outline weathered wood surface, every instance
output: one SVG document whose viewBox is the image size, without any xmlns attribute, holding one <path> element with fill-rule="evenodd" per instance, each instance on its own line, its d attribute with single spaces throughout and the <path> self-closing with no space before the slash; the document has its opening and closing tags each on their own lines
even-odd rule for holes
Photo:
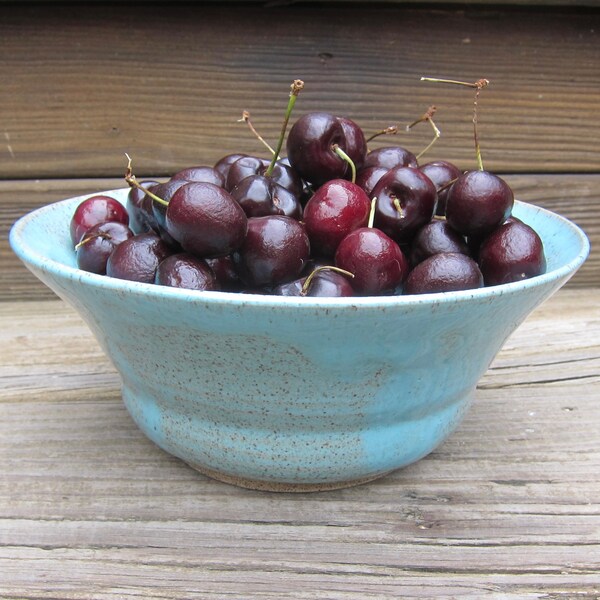
<svg viewBox="0 0 600 600">
<path fill-rule="evenodd" d="M 273 599 L 442 598 L 597 599 L 600 591 L 600 290 L 563 290 L 540 308 L 512 336 L 482 380 L 475 403 L 459 430 L 429 457 L 384 479 L 352 489 L 317 494 L 281 495 L 239 489 L 207 479 L 155 447 L 136 429 L 120 401 L 118 377 L 79 318 L 62 301 L 0 303 L 0 597 L 4 599 L 213 598 Z"/>
<path fill-rule="evenodd" d="M 290 81 L 300 76 L 307 84 L 297 106 L 297 114 L 312 110 L 327 110 L 355 118 L 369 134 L 393 123 L 409 124 L 434 103 L 439 109 L 435 119 L 444 134 L 429 157 L 455 160 L 462 169 L 474 167 L 471 117 L 473 90 L 420 82 L 421 75 L 475 80 L 485 76 L 492 82 L 480 101 L 480 130 L 486 167 L 501 172 L 597 172 L 600 164 L 598 109 L 600 102 L 600 12 L 590 9 L 501 10 L 497 7 L 456 7 L 421 8 L 399 4 L 301 5 L 206 3 L 53 3 L 41 4 L 0 4 L 0 178 L 65 178 L 121 176 L 125 150 L 133 155 L 139 172 L 169 173 L 192 164 L 212 164 L 220 155 L 234 151 L 261 152 L 262 148 L 237 120 L 246 108 L 265 137 L 273 141 L 278 134 Z M 425 124 L 394 138 L 417 151 L 430 141 L 431 131 Z"/>
<path fill-rule="evenodd" d="M 101 179 L 97 180 L 82 180 L 0 181 L 0 301 L 4 300 L 56 298 L 54 294 L 31 275 L 15 256 L 8 244 L 8 231 L 15 220 L 24 214 L 42 205 L 62 199 L 88 193 L 112 189 L 123 186 L 123 179 Z M 506 177 L 520 199 L 538 204 L 570 218 L 584 229 L 592 243 L 592 251 L 588 260 L 568 285 L 580 287 L 600 285 L 600 237 L 600 175 L 511 175 Z"/>
</svg>

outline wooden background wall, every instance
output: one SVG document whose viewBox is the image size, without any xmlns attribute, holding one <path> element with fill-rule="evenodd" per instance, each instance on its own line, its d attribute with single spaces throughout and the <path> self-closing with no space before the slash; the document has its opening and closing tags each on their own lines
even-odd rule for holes
<svg viewBox="0 0 600 600">
<path fill-rule="evenodd" d="M 427 11 L 414 5 L 366 3 L 267 5 L 263 3 L 194 3 L 114 4 L 0 3 L 0 245 L 1 299 L 52 297 L 17 262 L 8 247 L 7 232 L 16 217 L 44 203 L 87 192 L 121 186 L 126 151 L 132 155 L 137 176 L 166 176 L 185 166 L 214 163 L 221 155 L 236 151 L 259 153 L 263 150 L 237 120 L 245 108 L 251 112 L 254 124 L 268 140 L 277 138 L 291 80 L 301 77 L 307 85 L 297 104 L 296 115 L 319 108 L 354 118 L 369 133 L 391 124 L 408 124 L 435 103 L 442 137 L 427 159 L 447 158 L 466 170 L 475 166 L 471 123 L 473 96 L 469 89 L 420 82 L 421 75 L 475 80 L 484 76 L 492 82 L 480 99 L 480 131 L 485 167 L 505 175 L 520 198 L 554 209 L 581 224 L 595 245 L 600 239 L 600 68 L 600 12 L 593 10 L 448 6 Z M 417 152 L 429 142 L 430 129 L 422 126 L 382 143 L 400 143 Z M 600 283 L 600 259 L 595 252 L 570 285 L 587 286 Z"/>
</svg>

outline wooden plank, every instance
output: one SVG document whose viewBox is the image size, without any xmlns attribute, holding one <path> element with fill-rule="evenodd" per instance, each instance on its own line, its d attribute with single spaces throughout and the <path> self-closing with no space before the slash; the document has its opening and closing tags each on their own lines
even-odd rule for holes
<svg viewBox="0 0 600 600">
<path fill-rule="evenodd" d="M 8 231 L 15 220 L 27 212 L 45 204 L 77 195 L 121 187 L 123 179 L 99 179 L 93 180 L 80 180 L 0 181 L 0 300 L 56 298 L 54 294 L 31 275 L 15 256 L 8 244 Z M 539 204 L 566 216 L 584 228 L 592 243 L 592 255 L 568 285 L 576 287 L 598 286 L 600 282 L 600 254 L 596 249 L 600 247 L 600 209 L 598 191 L 600 187 L 600 175 L 560 175 L 512 175 L 506 177 L 519 198 Z"/>
<path fill-rule="evenodd" d="M 485 76 L 493 83 L 480 100 L 480 128 L 486 167 L 503 172 L 597 172 L 599 163 L 597 108 L 600 103 L 599 43 L 600 15 L 595 11 L 544 10 L 501 10 L 497 7 L 443 8 L 430 9 L 399 5 L 306 5 L 298 6 L 209 4 L 199 2 L 152 4 L 0 4 L 0 49 L 3 77 L 0 100 L 4 117 L 0 134 L 0 178 L 55 178 L 121 176 L 125 150 L 134 155 L 139 172 L 170 173 L 189 164 L 211 164 L 221 155 L 235 151 L 260 153 L 262 149 L 237 121 L 243 109 L 251 111 L 256 127 L 271 141 L 278 135 L 290 80 L 300 76 L 307 84 L 296 111 L 325 110 L 351 116 L 370 133 L 394 123 L 409 124 L 431 104 L 438 106 L 437 121 L 444 135 L 429 156 L 457 161 L 462 169 L 474 167 L 471 115 L 473 96 L 468 89 L 419 82 L 422 75 L 460 78 L 472 81 Z M 395 138 L 417 152 L 430 141 L 430 127 L 422 126 Z"/>
<path fill-rule="evenodd" d="M 482 380 L 475 403 L 459 430 L 429 457 L 384 479 L 357 488 L 309 495 L 275 494 L 247 491 L 207 479 L 155 447 L 135 428 L 120 401 L 118 377 L 79 317 L 62 302 L 0 303 L 0 486 L 0 590 L 3 598 L 222 598 L 417 598 L 440 597 L 481 598 L 595 598 L 600 584 L 600 481 L 598 365 L 600 354 L 600 290 L 563 290 L 535 311 L 511 337 Z"/>
</svg>

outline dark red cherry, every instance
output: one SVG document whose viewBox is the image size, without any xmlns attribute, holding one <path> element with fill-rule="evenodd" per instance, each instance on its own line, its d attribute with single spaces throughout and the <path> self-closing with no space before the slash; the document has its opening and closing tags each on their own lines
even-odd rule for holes
<svg viewBox="0 0 600 600">
<path fill-rule="evenodd" d="M 394 168 L 403 166 L 408 167 L 417 168 L 418 165 L 416 157 L 414 154 L 405 148 L 398 146 L 390 146 L 375 149 L 368 153 L 363 163 L 362 168 L 375 167 L 382 167 L 390 170 Z"/>
<path fill-rule="evenodd" d="M 159 285 L 203 291 L 219 290 L 219 286 L 215 274 L 204 260 L 185 253 L 180 253 L 169 256 L 160 262 L 156 271 L 155 279 L 155 283 Z"/>
<path fill-rule="evenodd" d="M 243 285 L 237 273 L 232 255 L 221 256 L 223 257 L 208 258 L 204 259 L 205 261 L 215 274 L 220 289 L 224 291 L 238 292 L 242 290 Z"/>
<path fill-rule="evenodd" d="M 368 151 L 366 139 L 362 130 L 355 122 L 345 117 L 337 117 L 337 118 L 342 127 L 343 132 L 345 139 L 343 150 L 347 153 L 357 169 L 361 168 L 363 164 Z"/>
<path fill-rule="evenodd" d="M 305 206 L 303 218 L 310 241 L 312 252 L 324 256 L 333 256 L 339 244 L 346 235 L 352 231 L 367 224 L 370 208 L 370 200 L 364 191 L 354 183 L 340 179 L 334 179 L 320 186 Z"/>
<path fill-rule="evenodd" d="M 453 229 L 445 220 L 435 219 L 418 230 L 411 243 L 410 257 L 412 265 L 416 265 L 430 256 L 440 253 L 460 253 L 469 255 L 469 249 L 466 241 L 464 237 Z"/>
<path fill-rule="evenodd" d="M 380 295 L 396 293 L 409 271 L 410 267 L 407 259 L 396 242 L 381 231 L 374 228 L 364 227 L 355 230 L 348 234 L 339 244 L 335 257 L 335 265 L 354 274 L 351 284 L 357 293 L 363 295 Z"/>
<path fill-rule="evenodd" d="M 372 192 L 372 196 L 377 198 L 375 217 L 375 226 L 400 243 L 408 241 L 418 229 L 430 221 L 434 214 L 436 198 L 436 191 L 435 186 L 427 176 L 417 169 L 409 167 L 397 167 L 392 169 L 380 179 Z"/>
<path fill-rule="evenodd" d="M 431 256 L 423 261 L 413 268 L 405 282 L 404 289 L 404 294 L 418 294 L 456 291 L 483 287 L 483 277 L 477 263 L 472 259 L 464 254 L 456 253 L 440 253 Z"/>
<path fill-rule="evenodd" d="M 302 217 L 302 207 L 298 198 L 288 190 L 277 183 L 270 177 L 262 175 L 252 175 L 241 181 L 231 192 L 232 197 L 239 203 L 248 217 L 254 217 L 278 214 L 289 216 L 298 220 Z"/>
<path fill-rule="evenodd" d="M 369 166 L 371 167 L 364 167 L 357 172 L 356 184 L 363 189 L 369 198 L 372 198 L 372 191 L 381 178 L 390 171 L 385 167 Z"/>
<path fill-rule="evenodd" d="M 149 191 L 163 200 L 168 203 L 172 198 L 176 191 L 188 182 L 183 179 L 172 179 L 149 188 Z M 144 199 L 142 204 L 144 211 L 150 209 L 157 225 L 155 229 L 158 232 L 161 228 L 165 229 L 166 215 L 166 206 L 156 201 L 147 194 Z"/>
<path fill-rule="evenodd" d="M 510 216 L 514 201 L 513 191 L 503 179 L 487 171 L 471 171 L 461 175 L 448 191 L 446 210 L 446 218 L 452 227 L 464 235 L 479 238 L 490 233 Z"/>
<path fill-rule="evenodd" d="M 110 221 L 95 225 L 85 232 L 80 241 L 76 247 L 77 265 L 82 270 L 102 275 L 106 274 L 106 267 L 108 259 L 114 248 L 127 239 L 134 235 L 127 225 L 123 223 L 115 221 Z"/>
<path fill-rule="evenodd" d="M 310 252 L 310 246 L 308 237 L 302 224 L 290 217 L 278 215 L 258 217 L 248 219 L 248 229 L 246 237 L 242 245 L 234 255 L 234 259 L 239 276 L 246 286 L 257 288 L 265 286 L 274 286 L 298 277 L 309 258 Z"/>
<path fill-rule="evenodd" d="M 160 237 L 153 233 L 144 233 L 129 238 L 118 245 L 110 255 L 107 262 L 106 274 L 110 277 L 153 284 L 159 263 L 173 252 L 170 248 Z"/>
<path fill-rule="evenodd" d="M 97 224 L 109 221 L 117 221 L 128 225 L 129 221 L 129 216 L 124 206 L 119 202 L 113 198 L 105 195 L 97 195 L 86 199 L 79 204 L 72 217 L 70 224 L 70 235 L 74 247 L 79 242 L 86 231 Z"/>
<path fill-rule="evenodd" d="M 443 216 L 445 215 L 447 195 L 453 181 L 459 178 L 462 172 L 453 164 L 447 161 L 439 160 L 441 161 L 430 162 L 420 166 L 419 169 L 429 177 L 436 187 L 437 193 L 436 215 Z"/>
<path fill-rule="evenodd" d="M 166 230 L 181 246 L 183 250 L 201 258 L 227 255 L 240 246 L 246 234 L 247 218 L 241 206 L 224 189 L 209 183 L 186 183 L 173 194 L 166 211 Z"/>
<path fill-rule="evenodd" d="M 225 183 L 225 178 L 222 173 L 213 167 L 205 166 L 198 166 L 194 167 L 189 167 L 178 172 L 171 177 L 171 180 L 183 180 L 187 182 L 200 182 L 211 183 L 220 187 L 224 187 Z"/>
<path fill-rule="evenodd" d="M 301 177 L 316 187 L 332 179 L 349 178 L 351 171 L 349 164 L 334 151 L 334 146 L 339 146 L 353 161 L 357 169 L 362 165 L 366 146 L 362 133 L 356 124 L 346 119 L 341 119 L 329 113 L 321 112 L 314 112 L 303 115 L 295 122 L 290 131 L 287 140 L 287 151 L 290 164 L 298 172 Z"/>
<path fill-rule="evenodd" d="M 244 156 L 230 166 L 225 188 L 230 191 L 237 187 L 246 178 L 255 175 L 264 175 L 268 168 L 270 161 L 256 157 Z M 283 162 L 277 161 L 270 176 L 272 180 L 288 190 L 298 198 L 303 190 L 302 182 L 299 176 L 293 168 Z"/>
<path fill-rule="evenodd" d="M 147 232 L 155 230 L 155 226 L 154 219 L 149 219 L 147 213 L 142 207 L 144 199 L 146 195 L 143 190 L 137 187 L 131 187 L 128 193 L 126 204 L 126 209 L 129 215 L 129 227 L 135 234 Z M 158 185 L 159 181 L 149 180 L 139 182 L 143 188 L 149 188 Z"/>
<path fill-rule="evenodd" d="M 542 241 L 538 234 L 528 225 L 518 220 L 508 220 L 489 235 L 482 243 L 479 252 L 479 264 L 485 280 L 486 285 L 495 285 L 524 280 L 544 273 L 546 269 L 546 260 Z"/>
<path fill-rule="evenodd" d="M 354 290 L 347 276 L 337 272 L 325 268 L 317 271 L 306 286 L 307 277 L 303 277 L 294 281 L 276 286 L 273 290 L 273 294 L 277 295 L 299 297 L 307 296 L 314 297 L 349 297 L 354 296 Z"/>
<path fill-rule="evenodd" d="M 241 158 L 248 155 L 237 153 L 224 156 L 215 163 L 214 167 L 224 178 L 226 183 L 229 170 L 232 164 Z"/>
<path fill-rule="evenodd" d="M 230 165 L 226 181 L 225 188 L 230 191 L 240 184 L 243 179 L 253 175 L 262 174 L 268 167 L 270 161 L 261 158 L 250 156 L 243 156 Z"/>
</svg>

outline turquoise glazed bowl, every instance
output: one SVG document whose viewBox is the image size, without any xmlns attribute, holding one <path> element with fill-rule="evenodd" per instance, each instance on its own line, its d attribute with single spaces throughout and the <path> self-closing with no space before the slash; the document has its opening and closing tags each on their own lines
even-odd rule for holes
<svg viewBox="0 0 600 600">
<path fill-rule="evenodd" d="M 218 292 L 197 292 L 112 279 L 78 270 L 69 235 L 69 221 L 82 196 L 48 205 L 25 216 L 14 225 L 10 235 L 11 246 L 23 262 L 42 281 L 79 311 L 122 377 L 123 402 L 140 429 L 160 447 L 214 478 L 250 488 L 293 491 L 332 489 L 369 481 L 422 458 L 439 445 L 456 427 L 471 403 L 477 383 L 507 338 L 534 308 L 560 288 L 586 259 L 590 246 L 580 228 L 558 215 L 518 201 L 513 213 L 536 230 L 544 242 L 548 267 L 545 275 L 520 282 L 469 291 L 413 296 L 344 298 L 294 298 Z M 125 202 L 127 190 L 104 192 Z"/>
</svg>

